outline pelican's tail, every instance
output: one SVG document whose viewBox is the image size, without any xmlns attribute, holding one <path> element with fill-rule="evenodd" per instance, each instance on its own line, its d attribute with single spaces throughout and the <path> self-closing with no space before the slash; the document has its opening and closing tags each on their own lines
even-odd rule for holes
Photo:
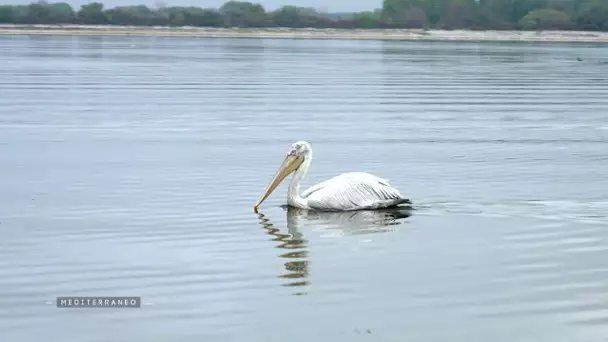
<svg viewBox="0 0 608 342">
<path fill-rule="evenodd" d="M 396 199 L 389 201 L 391 202 L 386 203 L 382 206 L 379 208 L 411 208 L 412 203 L 411 200 L 404 198 L 398 198 L 400 199 Z"/>
</svg>

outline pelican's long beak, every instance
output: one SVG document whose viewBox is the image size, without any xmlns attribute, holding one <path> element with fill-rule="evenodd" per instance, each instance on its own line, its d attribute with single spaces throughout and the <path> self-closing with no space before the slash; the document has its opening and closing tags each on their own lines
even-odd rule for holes
<svg viewBox="0 0 608 342">
<path fill-rule="evenodd" d="M 254 210 L 257 214 L 257 209 L 259 206 L 289 174 L 298 169 L 304 160 L 305 158 L 288 155 L 276 173 L 273 179 L 264 192 L 262 196 L 258 202 L 254 206 Z"/>
</svg>

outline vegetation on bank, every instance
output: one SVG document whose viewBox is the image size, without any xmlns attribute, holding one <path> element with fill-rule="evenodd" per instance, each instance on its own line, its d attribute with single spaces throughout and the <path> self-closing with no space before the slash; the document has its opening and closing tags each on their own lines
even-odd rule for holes
<svg viewBox="0 0 608 342">
<path fill-rule="evenodd" d="M 93 2 L 82 6 L 76 10 L 66 3 L 51 3 L 40 1 L 26 5 L 0 5 L 0 23 L 9 24 L 75 24 L 98 25 L 167 26 L 227 27 L 349 28 L 399 28 L 501 30 L 521 29 L 526 30 L 575 30 L 608 31 L 608 0 L 383 0 L 381 9 L 355 13 L 323 13 L 311 8 L 285 6 L 269 12 L 260 4 L 243 1 L 228 1 L 218 9 L 191 7 L 171 7 L 159 2 L 154 9 L 144 5 L 122 6 L 107 9 L 100 3 Z"/>
</svg>

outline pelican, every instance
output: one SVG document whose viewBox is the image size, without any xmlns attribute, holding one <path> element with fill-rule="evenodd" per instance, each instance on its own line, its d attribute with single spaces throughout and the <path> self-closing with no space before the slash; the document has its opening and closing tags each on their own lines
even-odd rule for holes
<svg viewBox="0 0 608 342">
<path fill-rule="evenodd" d="M 348 211 L 377 209 L 395 207 L 405 203 L 411 204 L 410 200 L 403 197 L 398 190 L 391 186 L 389 181 L 364 172 L 350 172 L 341 174 L 311 187 L 300 194 L 300 183 L 305 176 L 310 166 L 312 159 L 312 147 L 307 141 L 298 141 L 291 145 L 286 157 L 260 199 L 254 206 L 254 211 L 257 212 L 260 205 L 290 173 L 295 172 L 288 189 L 287 198 L 287 206 L 303 209 L 312 209 L 326 211 Z"/>
</svg>

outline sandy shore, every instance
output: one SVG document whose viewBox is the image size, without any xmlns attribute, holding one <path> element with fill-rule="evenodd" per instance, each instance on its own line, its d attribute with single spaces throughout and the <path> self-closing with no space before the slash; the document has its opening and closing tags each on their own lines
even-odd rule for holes
<svg viewBox="0 0 608 342">
<path fill-rule="evenodd" d="M 78 36 L 177 36 L 202 37 L 267 38 L 306 39 L 386 40 L 416 40 L 439 41 L 501 41 L 584 42 L 608 43 L 608 32 L 552 31 L 478 31 L 456 30 L 451 31 L 437 30 L 376 29 L 371 30 L 307 29 L 274 28 L 262 29 L 214 28 L 182 27 L 177 28 L 163 27 L 96 26 L 70 25 L 0 25 L 0 35 L 58 35 L 65 36 L 69 35 Z"/>
</svg>

